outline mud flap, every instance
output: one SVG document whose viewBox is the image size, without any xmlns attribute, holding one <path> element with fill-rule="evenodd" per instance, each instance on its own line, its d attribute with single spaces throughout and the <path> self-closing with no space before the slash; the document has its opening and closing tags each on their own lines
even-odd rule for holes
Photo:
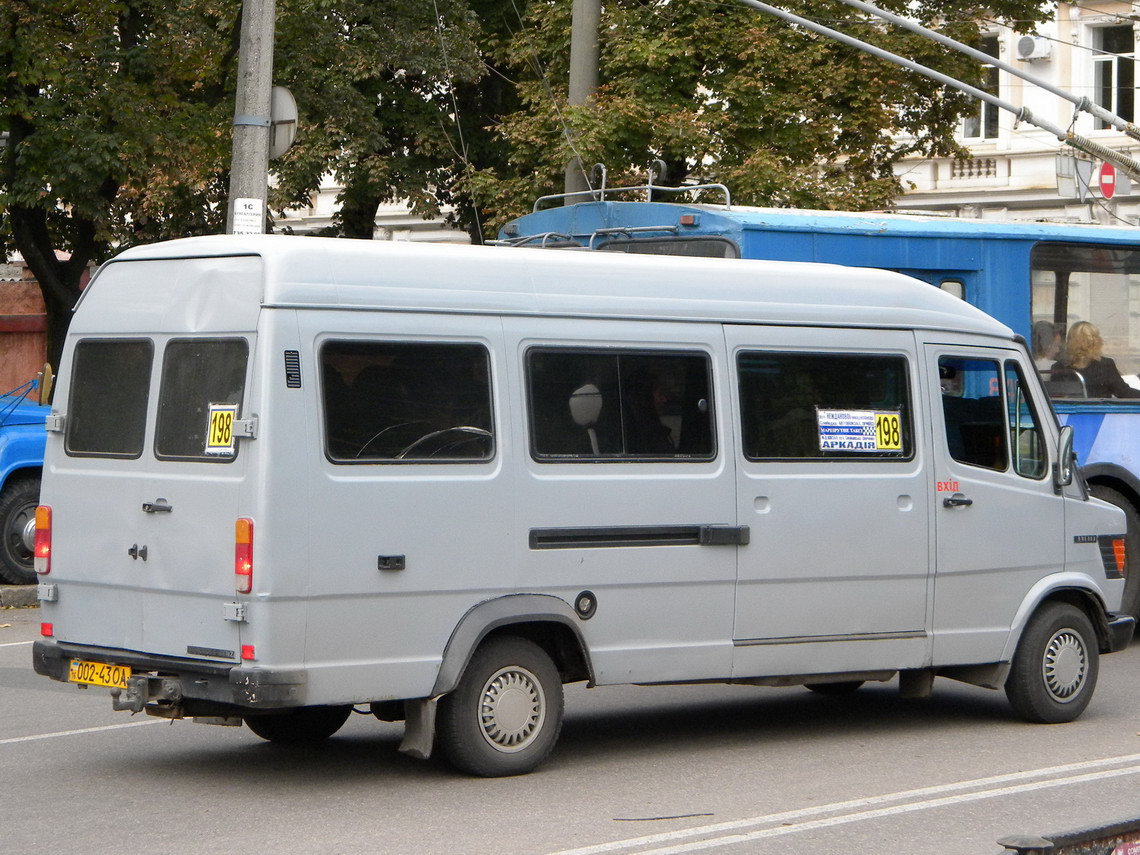
<svg viewBox="0 0 1140 855">
<path fill-rule="evenodd" d="M 405 701 L 405 733 L 399 751 L 417 759 L 426 760 L 431 756 L 433 746 L 437 706 L 439 697 L 410 700 Z"/>
</svg>

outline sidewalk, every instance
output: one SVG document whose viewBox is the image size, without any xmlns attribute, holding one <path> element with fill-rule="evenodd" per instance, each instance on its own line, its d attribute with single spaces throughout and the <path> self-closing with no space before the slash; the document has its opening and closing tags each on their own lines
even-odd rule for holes
<svg viewBox="0 0 1140 855">
<path fill-rule="evenodd" d="M 37 585 L 0 585 L 0 607 L 38 607 L 37 590 Z"/>
</svg>

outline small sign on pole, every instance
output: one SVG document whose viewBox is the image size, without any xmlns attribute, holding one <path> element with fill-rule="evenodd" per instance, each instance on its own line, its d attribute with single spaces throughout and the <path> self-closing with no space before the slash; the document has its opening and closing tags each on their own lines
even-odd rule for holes
<svg viewBox="0 0 1140 855">
<path fill-rule="evenodd" d="M 234 204 L 232 234 L 243 235 L 263 234 L 265 221 L 264 204 L 263 200 L 258 198 L 236 198 Z"/>
<path fill-rule="evenodd" d="M 1099 185 L 1103 198 L 1107 200 L 1112 199 L 1116 192 L 1117 170 L 1111 163 L 1103 162 L 1100 167 L 1098 173 L 1098 177 Z"/>
</svg>

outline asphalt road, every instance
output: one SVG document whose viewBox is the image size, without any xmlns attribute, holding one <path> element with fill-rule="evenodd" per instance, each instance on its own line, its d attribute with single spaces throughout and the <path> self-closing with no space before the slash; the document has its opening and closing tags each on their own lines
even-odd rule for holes
<svg viewBox="0 0 1140 855">
<path fill-rule="evenodd" d="M 1140 817 L 1140 646 L 1104 658 L 1096 697 L 1081 721 L 1059 726 L 1027 725 L 1013 717 L 1002 694 L 939 680 L 929 701 L 902 700 L 893 683 L 866 687 L 851 697 L 827 698 L 802 690 L 739 687 L 567 688 L 566 724 L 556 753 L 537 773 L 519 778 L 487 780 L 460 777 L 439 761 L 418 762 L 396 752 L 403 727 L 357 715 L 323 748 L 285 749 L 262 742 L 246 729 L 161 721 L 112 711 L 106 691 L 55 684 L 30 670 L 31 641 L 38 635 L 38 609 L 1 609 L 0 614 L 0 851 L 15 853 L 457 853 L 555 853 L 580 855 L 712 852 L 734 855 L 897 853 L 917 855 L 989 855 L 1001 851 L 995 840 L 1008 834 L 1056 832 Z"/>
</svg>

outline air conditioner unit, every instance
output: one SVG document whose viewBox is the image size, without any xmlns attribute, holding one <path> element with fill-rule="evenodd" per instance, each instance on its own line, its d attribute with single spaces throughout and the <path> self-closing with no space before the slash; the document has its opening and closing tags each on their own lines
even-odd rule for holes
<svg viewBox="0 0 1140 855">
<path fill-rule="evenodd" d="M 1038 36 L 1022 36 L 1017 39 L 1016 46 L 1016 55 L 1018 60 L 1027 61 L 1046 60 L 1051 58 L 1052 42 L 1048 39 Z"/>
</svg>

